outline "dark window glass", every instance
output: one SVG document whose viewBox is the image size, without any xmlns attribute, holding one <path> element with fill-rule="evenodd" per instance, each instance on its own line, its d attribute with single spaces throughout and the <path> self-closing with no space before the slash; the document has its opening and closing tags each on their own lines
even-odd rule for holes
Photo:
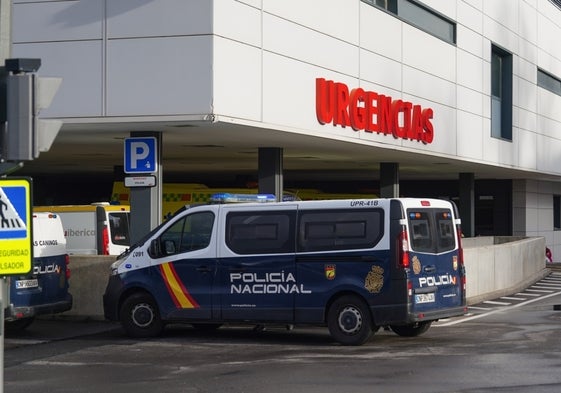
<svg viewBox="0 0 561 393">
<path fill-rule="evenodd" d="M 234 252 L 240 254 L 265 254 L 288 253 L 294 252 L 294 222 L 295 212 L 289 211 L 279 211 L 277 212 L 232 212 L 227 215 L 226 224 L 226 245 Z"/>
<path fill-rule="evenodd" d="M 207 247 L 210 243 L 214 219 L 214 213 L 210 212 L 201 212 L 188 215 L 179 220 L 172 225 L 160 236 L 159 240 L 160 250 L 163 255 L 170 255 L 203 249 Z"/>
<path fill-rule="evenodd" d="M 513 89 L 512 74 L 512 55 L 504 50 L 493 45 L 491 56 L 491 136 L 497 138 L 508 140 L 512 140 L 512 94 Z"/>
<path fill-rule="evenodd" d="M 553 195 L 553 199 L 554 227 L 555 230 L 560 230 L 561 228 L 561 196 Z"/>
<path fill-rule="evenodd" d="M 113 244 L 126 246 L 130 246 L 129 223 L 129 217 L 130 213 L 126 212 L 120 212 L 116 213 L 108 213 L 111 240 Z"/>
<path fill-rule="evenodd" d="M 454 224 L 450 210 L 428 209 L 421 210 L 408 210 L 410 244 L 413 251 L 423 252 L 438 253 L 455 249 L 455 239 Z"/>
<path fill-rule="evenodd" d="M 410 234 L 409 233 L 411 247 L 414 251 L 427 252 L 432 252 L 434 249 L 433 238 L 430 216 L 426 210 L 421 212 L 410 212 L 409 216 L 410 218 L 409 222 Z"/>
<path fill-rule="evenodd" d="M 301 252 L 372 248 L 379 242 L 383 235 L 384 211 L 381 209 L 355 211 L 343 210 L 300 211 L 298 229 L 298 251 Z"/>
<path fill-rule="evenodd" d="M 451 213 L 448 211 L 436 211 L 435 214 L 436 221 L 437 239 L 437 252 L 443 252 L 455 249 L 455 247 L 454 222 L 453 222 Z"/>
<path fill-rule="evenodd" d="M 456 24 L 438 13 L 415 1 L 411 0 L 362 0 L 363 2 L 383 9 L 395 15 L 404 21 L 430 34 L 447 42 L 452 43 L 456 43 Z"/>
<path fill-rule="evenodd" d="M 541 87 L 550 91 L 558 95 L 561 95 L 561 80 L 558 79 L 542 70 L 538 69 L 537 74 L 537 84 Z"/>
</svg>

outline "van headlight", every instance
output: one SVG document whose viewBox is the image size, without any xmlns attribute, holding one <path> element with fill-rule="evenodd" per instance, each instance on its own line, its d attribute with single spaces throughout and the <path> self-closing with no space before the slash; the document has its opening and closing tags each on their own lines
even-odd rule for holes
<svg viewBox="0 0 561 393">
<path fill-rule="evenodd" d="M 113 276 L 119 274 L 118 271 L 119 267 L 123 264 L 124 260 L 122 259 L 120 260 L 118 260 L 112 263 L 110 267 L 111 269 L 111 275 Z"/>
</svg>

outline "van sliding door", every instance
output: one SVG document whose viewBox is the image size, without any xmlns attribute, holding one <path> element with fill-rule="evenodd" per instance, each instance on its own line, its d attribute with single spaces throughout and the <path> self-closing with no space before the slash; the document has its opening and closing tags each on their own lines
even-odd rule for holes
<svg viewBox="0 0 561 393">
<path fill-rule="evenodd" d="M 288 204 L 281 208 L 277 207 L 273 210 L 254 206 L 249 211 L 238 206 L 223 206 L 226 211 L 224 227 L 225 231 L 224 248 L 220 251 L 219 270 L 221 316 L 224 321 L 271 321 L 288 322 L 293 320 L 294 314 L 293 310 L 295 293 L 298 289 L 295 280 L 295 253 L 294 238 L 295 208 Z"/>
</svg>

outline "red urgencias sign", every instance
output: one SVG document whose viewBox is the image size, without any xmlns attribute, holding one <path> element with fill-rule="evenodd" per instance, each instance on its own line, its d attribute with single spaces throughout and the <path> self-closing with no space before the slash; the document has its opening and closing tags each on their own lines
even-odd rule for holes
<svg viewBox="0 0 561 393">
<path fill-rule="evenodd" d="M 344 83 L 329 81 L 322 78 L 316 78 L 316 113 L 318 121 L 322 124 L 331 123 L 335 126 L 340 125 L 344 127 L 350 126 L 356 131 L 363 130 L 370 133 L 376 132 L 387 135 L 391 134 L 396 138 L 415 140 L 428 144 L 433 141 L 434 131 L 432 121 L 434 111 L 430 108 L 425 108 L 403 100 L 395 100 L 390 97 L 360 88 L 356 88 L 350 91 Z"/>
</svg>

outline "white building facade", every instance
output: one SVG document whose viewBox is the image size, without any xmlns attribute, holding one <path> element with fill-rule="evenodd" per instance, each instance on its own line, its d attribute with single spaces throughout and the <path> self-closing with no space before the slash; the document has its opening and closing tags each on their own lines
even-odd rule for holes
<svg viewBox="0 0 561 393">
<path fill-rule="evenodd" d="M 512 235 L 544 236 L 557 262 L 561 256 L 561 50 L 561 10 L 558 2 L 545 0 L 225 0 L 13 0 L 12 57 L 38 57 L 42 59 L 41 75 L 63 76 L 64 82 L 46 116 L 65 120 L 65 127 L 96 124 L 111 125 L 161 120 L 178 123 L 207 121 L 286 133 L 295 138 L 313 136 L 383 151 L 417 155 L 432 163 L 444 158 L 478 176 L 485 176 L 485 171 L 503 170 L 511 185 L 508 225 Z"/>
</svg>

